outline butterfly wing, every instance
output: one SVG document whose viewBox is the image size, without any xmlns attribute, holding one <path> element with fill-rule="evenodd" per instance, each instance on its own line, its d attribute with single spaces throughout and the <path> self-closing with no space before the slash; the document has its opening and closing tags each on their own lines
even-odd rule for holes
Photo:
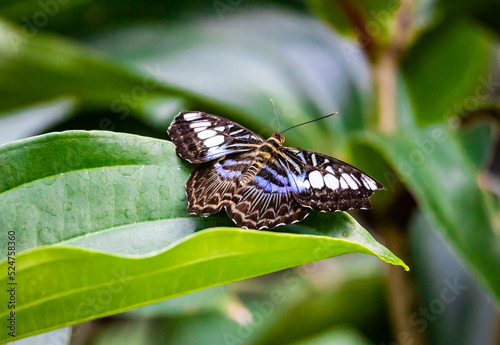
<svg viewBox="0 0 500 345">
<path fill-rule="evenodd" d="M 202 112 L 181 111 L 174 119 L 167 131 L 176 147 L 176 152 L 184 159 L 192 163 L 200 163 L 205 162 L 219 158 L 229 154 L 244 152 L 254 150 L 264 140 L 259 135 L 234 122 L 228 120 L 217 116 Z"/>
<path fill-rule="evenodd" d="M 317 211 L 330 212 L 339 210 L 358 209 L 371 209 L 370 197 L 375 190 L 385 189 L 382 184 L 360 170 L 338 159 L 315 152 L 297 148 L 284 147 L 282 152 L 284 161 L 287 166 L 288 175 L 296 200 L 302 205 Z"/>
<path fill-rule="evenodd" d="M 201 216 L 207 216 L 218 212 L 231 199 L 232 193 L 240 177 L 252 162 L 252 155 L 248 153 L 242 153 L 219 159 L 215 161 L 207 162 L 200 164 L 192 173 L 186 185 L 186 191 L 188 202 L 188 213 Z"/>
<path fill-rule="evenodd" d="M 245 228 L 254 229 L 273 228 L 280 225 L 295 223 L 305 218 L 309 213 L 309 209 L 302 206 L 295 200 L 290 182 L 287 176 L 286 168 L 282 163 L 278 157 L 272 157 L 271 159 L 248 184 L 236 188 L 231 199 L 225 206 L 228 216 L 239 226 Z"/>
</svg>

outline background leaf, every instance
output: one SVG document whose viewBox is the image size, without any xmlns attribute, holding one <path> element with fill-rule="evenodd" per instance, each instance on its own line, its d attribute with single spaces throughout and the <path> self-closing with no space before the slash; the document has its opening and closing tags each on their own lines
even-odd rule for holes
<svg viewBox="0 0 500 345">
<path fill-rule="evenodd" d="M 433 224 L 460 255 L 465 262 L 480 278 L 482 283 L 492 292 L 497 302 L 500 301 L 500 279 L 497 273 L 500 269 L 500 255 L 498 250 L 500 242 L 499 224 L 495 216 L 499 214 L 498 204 L 478 186 L 478 171 L 460 145 L 455 133 L 443 126 L 432 126 L 424 129 L 408 131 L 390 137 L 378 136 L 370 136 L 368 140 L 383 154 L 405 183 L 418 201 L 423 211 Z"/>
<path fill-rule="evenodd" d="M 491 58 L 490 37 L 487 32 L 474 23 L 461 20 L 457 21 L 446 22 L 439 26 L 432 28 L 421 36 L 406 54 L 402 62 L 403 73 L 408 87 L 415 113 L 415 117 L 418 124 L 422 125 L 445 122 L 460 113 L 477 110 L 489 97 L 492 93 L 493 87 L 492 83 L 493 77 L 490 71 Z M 467 49 L 464 49 L 463 42 L 467 42 Z"/>
</svg>

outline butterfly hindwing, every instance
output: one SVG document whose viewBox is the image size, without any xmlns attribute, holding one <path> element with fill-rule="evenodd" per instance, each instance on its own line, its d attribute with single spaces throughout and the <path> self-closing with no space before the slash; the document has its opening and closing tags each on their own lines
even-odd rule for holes
<svg viewBox="0 0 500 345">
<path fill-rule="evenodd" d="M 282 152 L 284 153 L 283 158 L 287 167 L 289 179 L 296 199 L 301 205 L 309 207 L 317 211 L 330 212 L 339 210 L 358 209 L 371 209 L 370 197 L 375 190 L 384 189 L 382 184 L 360 170 L 340 160 L 315 152 L 298 148 L 284 147 Z"/>
<path fill-rule="evenodd" d="M 207 216 L 218 212 L 231 199 L 232 193 L 239 179 L 248 166 L 252 162 L 252 158 L 246 153 L 242 153 L 219 159 L 215 161 L 200 164 L 192 173 L 186 185 L 186 192 L 188 200 L 188 212 L 200 216 Z"/>
<path fill-rule="evenodd" d="M 230 201 L 226 206 L 226 211 L 228 215 L 238 226 L 251 229 L 273 228 L 279 225 L 290 224 L 300 221 L 306 217 L 309 213 L 309 209 L 300 205 L 295 199 L 293 195 L 293 191 L 288 178 L 286 170 L 277 157 L 273 157 L 263 167 L 259 172 L 248 184 L 241 186 L 237 186 Z"/>
<path fill-rule="evenodd" d="M 183 111 L 176 116 L 168 129 L 168 133 L 176 147 L 176 151 L 182 158 L 194 163 L 200 163 L 217 159 L 226 155 L 254 150 L 263 140 L 260 136 L 255 133 L 236 123 L 220 117 L 203 112 Z"/>
</svg>

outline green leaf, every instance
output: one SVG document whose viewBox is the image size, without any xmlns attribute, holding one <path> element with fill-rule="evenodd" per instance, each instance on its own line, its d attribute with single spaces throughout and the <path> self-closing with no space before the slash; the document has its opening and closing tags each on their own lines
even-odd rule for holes
<svg viewBox="0 0 500 345">
<path fill-rule="evenodd" d="M 436 299 L 444 290 L 448 290 L 452 297 L 443 301 L 446 306 L 441 314 L 432 313 L 433 321 L 428 323 L 429 343 L 448 344 L 456 343 L 458 339 L 466 339 L 475 338 L 474 342 L 479 344 L 488 342 L 489 335 L 494 331 L 494 325 L 485 325 L 483 319 L 476 316 L 487 310 L 493 315 L 495 309 L 494 300 L 490 298 L 480 286 L 474 276 L 468 272 L 448 244 L 436 230 L 421 211 L 417 209 L 412 216 L 408 228 L 410 234 L 413 262 L 419 262 L 419 267 L 413 272 L 422 298 L 421 304 L 425 306 L 435 303 Z M 485 327 L 483 332 L 479 334 L 475 331 L 481 327 Z M 463 320 L 457 324 L 449 320 Z M 467 313 L 463 313 L 464 308 L 468 309 Z M 418 316 L 423 316 L 420 310 Z M 463 327 L 466 323 L 467 327 Z"/>
<path fill-rule="evenodd" d="M 174 146 L 170 142 L 132 135 L 98 131 L 69 131 L 44 135 L 19 141 L 0 147 L 0 228 L 16 231 L 18 251 L 42 245 L 65 242 L 71 245 L 126 254 L 142 254 L 158 250 L 195 231 L 211 226 L 234 224 L 226 218 L 217 216 L 207 218 L 193 217 L 187 214 L 184 187 L 192 167 L 184 162 L 175 154 Z M 1 257 L 6 257 L 6 246 L 0 248 Z"/>
<path fill-rule="evenodd" d="M 120 117 L 136 116 L 157 126 L 164 126 L 180 108 L 204 110 L 233 119 L 266 136 L 278 129 L 268 100 L 273 97 L 283 128 L 336 111 L 344 115 L 323 122 L 297 128 L 287 136 L 287 143 L 313 149 L 336 148 L 340 153 L 348 130 L 363 127 L 363 113 L 368 104 L 365 100 L 369 90 L 369 70 L 361 53 L 313 19 L 296 14 L 273 10 L 238 12 L 222 21 L 212 16 L 196 22 L 179 25 L 138 25 L 88 38 L 86 44 L 91 45 L 93 49 L 41 32 L 31 36 L 19 28 L 4 22 L 0 26 L 0 91 L 5 97 L 0 98 L 0 109 L 10 109 L 62 97 L 73 98 L 81 107 L 114 112 Z M 103 120 L 98 129 L 112 129 Z M 107 53 L 119 63 L 96 51 Z"/>
<path fill-rule="evenodd" d="M 476 21 L 488 26 L 492 29 L 496 30 L 497 33 L 500 32 L 500 24 L 497 19 L 500 14 L 500 5 L 498 2 L 489 0 L 442 0 L 432 1 L 428 0 L 422 2 L 423 4 L 419 15 L 427 25 L 433 25 L 448 20 L 453 20 L 458 17 L 465 17 L 472 18 Z"/>
<path fill-rule="evenodd" d="M 269 99 L 273 98 L 280 121 L 281 129 L 334 112 L 343 114 L 324 121 L 297 128 L 287 133 L 287 144 L 313 149 L 336 149 L 341 152 L 347 132 L 353 128 L 362 128 L 369 90 L 369 72 L 367 64 L 359 50 L 330 31 L 313 19 L 287 11 L 261 10 L 236 12 L 223 21 L 209 16 L 192 23 L 183 23 L 175 26 L 149 25 L 143 24 L 116 30 L 87 41 L 94 49 L 105 52 L 116 59 L 154 74 L 168 85 L 176 85 L 204 96 L 225 107 L 226 111 L 218 114 L 237 121 L 265 137 L 278 129 Z M 191 108 L 212 112 L 216 110 L 192 102 Z"/>
<path fill-rule="evenodd" d="M 214 228 L 190 235 L 157 255 L 139 258 L 118 256 L 76 248 L 53 246 L 42 247 L 22 252 L 16 256 L 16 284 L 23 287 L 23 294 L 19 293 L 16 300 L 17 336 L 20 338 L 83 321 L 123 311 L 128 309 L 212 286 L 231 282 L 351 252 L 359 252 L 379 256 L 384 260 L 403 265 L 401 261 L 394 256 L 387 258 L 384 253 L 372 249 L 374 243 L 358 243 L 343 239 L 321 236 L 252 231 L 233 228 Z M 8 262 L 0 262 L 0 270 L 7 271 Z M 0 281 L 5 287 L 8 281 L 5 274 Z M 5 333 L 0 336 L 0 341 L 10 340 Z M 6 310 L 0 316 L 5 319 L 10 311 Z M 359 226 L 356 232 L 364 232 Z M 33 323 L 26 320 L 38 320 Z"/>
<path fill-rule="evenodd" d="M 476 24 L 464 20 L 446 21 L 439 26 L 433 28 L 421 36 L 406 54 L 402 62 L 402 70 L 407 83 L 417 122 L 421 125 L 445 122 L 455 115 L 475 110 L 491 96 L 493 91 L 492 75 L 487 75 L 492 63 L 490 45 L 491 39 L 488 33 Z M 468 49 L 463 49 L 465 44 Z"/>
<path fill-rule="evenodd" d="M 16 281 L 24 290 L 17 297 L 16 314 L 18 318 L 18 337 L 27 336 L 125 310 L 208 287 L 267 273 L 313 261 L 350 252 L 368 253 L 392 264 L 407 266 L 379 243 L 346 213 L 323 214 L 314 213 L 303 224 L 280 228 L 313 235 L 304 235 L 224 228 L 192 233 L 212 225 L 229 223 L 227 217 L 189 217 L 186 213 L 184 187 L 190 168 L 177 157 L 170 142 L 132 135 L 107 132 L 71 131 L 44 135 L 0 146 L 0 226 L 7 231 L 14 231 L 16 238 Z M 123 254 L 154 254 L 146 257 L 124 257 L 77 248 L 59 247 L 63 244 Z M 111 293 L 110 299 L 95 305 L 89 301 L 106 297 Z M 3 260 L 0 269 L 7 270 L 8 260 Z M 7 257 L 6 246 L 2 246 L 2 257 Z M 32 317 L 43 321 L 35 323 L 28 322 Z M 319 236 L 318 231 L 328 235 Z"/>
<path fill-rule="evenodd" d="M 366 140 L 383 154 L 416 198 L 422 210 L 460 257 L 497 301 L 500 302 L 500 253 L 498 249 L 500 245 L 499 208 L 492 197 L 481 190 L 478 184 L 479 170 L 476 165 L 469 157 L 456 134 L 444 126 L 433 126 L 424 129 L 404 131 L 393 136 L 369 135 Z"/>
<path fill-rule="evenodd" d="M 200 97 L 192 92 L 157 80 L 153 72 L 142 74 L 133 69 L 113 63 L 103 55 L 79 45 L 50 34 L 38 33 L 32 34 L 0 19 L 0 91 L 3 95 L 0 99 L 0 107 L 3 111 L 58 98 L 72 98 L 78 103 L 88 108 L 106 109 L 126 117 L 132 114 L 139 115 L 144 103 L 164 97 L 177 97 L 186 98 L 217 108 L 209 99 Z"/>
<path fill-rule="evenodd" d="M 289 298 L 280 307 L 276 307 L 276 313 L 269 318 L 265 325 L 250 337 L 248 344 L 257 345 L 287 344 L 302 339 L 314 336 L 328 329 L 337 324 L 347 324 L 352 325 L 371 337 L 375 337 L 380 330 L 388 327 L 387 319 L 380 316 L 386 314 L 386 302 L 384 296 L 384 285 L 380 275 L 371 273 L 366 276 L 354 278 L 344 277 L 347 281 L 339 282 L 331 282 L 319 288 L 312 288 Z M 301 283 L 301 277 L 292 273 L 286 276 L 285 282 L 291 287 L 295 287 Z M 270 298 L 255 304 L 261 306 L 259 313 L 267 316 L 263 310 Z M 311 283 L 304 280 L 304 284 Z"/>
</svg>

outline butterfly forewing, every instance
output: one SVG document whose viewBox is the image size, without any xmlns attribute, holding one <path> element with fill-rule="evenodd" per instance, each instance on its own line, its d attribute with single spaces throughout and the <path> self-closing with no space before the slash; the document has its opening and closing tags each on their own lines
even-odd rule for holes
<svg viewBox="0 0 500 345">
<path fill-rule="evenodd" d="M 263 140 L 259 135 L 234 122 L 228 120 L 214 115 L 202 112 L 193 112 L 183 111 L 176 116 L 168 129 L 168 133 L 176 147 L 176 151 L 182 158 L 194 163 L 200 163 L 210 161 L 231 154 L 255 150 Z"/>
<path fill-rule="evenodd" d="M 306 207 L 301 206 L 295 199 L 293 195 L 293 191 L 288 178 L 286 169 L 276 157 L 272 157 L 267 163 L 249 183 L 242 186 L 238 186 L 234 192 L 231 201 L 227 203 L 226 210 L 228 215 L 238 226 L 252 229 L 273 228 L 279 225 L 289 224 L 300 221 L 306 217 L 310 210 Z"/>
<path fill-rule="evenodd" d="M 383 185 L 358 169 L 338 159 L 315 152 L 297 148 L 284 147 L 282 151 L 282 159 L 287 166 L 288 176 L 296 199 L 301 205 L 309 207 L 317 211 L 331 212 L 338 210 L 347 210 L 352 208 L 367 209 L 371 207 L 370 197 L 375 190 L 384 189 Z"/>
</svg>

